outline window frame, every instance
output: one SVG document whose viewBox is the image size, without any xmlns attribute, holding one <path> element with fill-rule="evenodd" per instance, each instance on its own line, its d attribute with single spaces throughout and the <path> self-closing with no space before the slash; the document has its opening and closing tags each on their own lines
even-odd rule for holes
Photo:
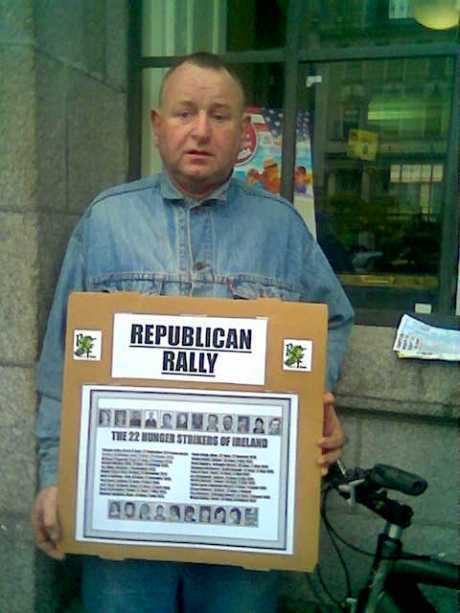
<svg viewBox="0 0 460 613">
<path fill-rule="evenodd" d="M 455 289 L 458 269 L 459 237 L 458 165 L 459 149 L 459 43 L 399 43 L 382 46 L 303 48 L 300 44 L 300 25 L 306 0 L 288 0 L 285 47 L 260 50 L 230 51 L 222 54 L 223 61 L 233 64 L 278 63 L 284 68 L 283 117 L 283 134 L 281 195 L 289 200 L 293 200 L 294 187 L 292 179 L 295 167 L 297 98 L 300 71 L 306 63 L 325 63 L 335 61 L 359 61 L 380 59 L 429 58 L 440 56 L 452 58 L 456 83 L 453 89 L 448 142 L 447 147 L 444 204 L 441 221 L 442 237 L 438 279 L 438 307 L 432 315 L 423 315 L 423 320 L 453 328 L 460 328 L 460 316 L 455 315 Z M 147 68 L 168 68 L 181 56 L 142 56 L 142 0 L 129 0 L 128 78 L 128 127 L 129 149 L 128 180 L 135 180 L 141 176 L 142 77 L 142 71 Z M 396 326 L 405 311 L 386 309 L 356 309 L 356 323 L 365 325 Z"/>
</svg>

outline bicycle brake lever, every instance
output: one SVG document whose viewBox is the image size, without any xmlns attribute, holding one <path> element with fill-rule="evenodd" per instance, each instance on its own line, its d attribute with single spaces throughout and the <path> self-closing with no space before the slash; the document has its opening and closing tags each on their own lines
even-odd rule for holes
<svg viewBox="0 0 460 613">
<path fill-rule="evenodd" d="M 350 507 L 353 507 L 356 503 L 356 488 L 364 482 L 364 479 L 358 479 L 345 484 L 339 485 L 338 488 L 340 492 L 347 495 L 347 501 Z"/>
</svg>

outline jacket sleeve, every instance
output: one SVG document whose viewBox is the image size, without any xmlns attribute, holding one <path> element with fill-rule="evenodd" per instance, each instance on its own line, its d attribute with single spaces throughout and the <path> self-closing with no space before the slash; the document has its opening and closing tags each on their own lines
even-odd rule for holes
<svg viewBox="0 0 460 613">
<path fill-rule="evenodd" d="M 307 245 L 304 254 L 304 265 L 303 280 L 304 294 L 302 299 L 308 302 L 326 303 L 328 307 L 328 330 L 327 353 L 326 391 L 333 391 L 338 381 L 343 360 L 346 351 L 353 320 L 353 309 L 341 285 L 324 254 L 316 241 L 310 240 Z"/>
<path fill-rule="evenodd" d="M 47 327 L 37 373 L 37 386 L 40 396 L 36 429 L 40 464 L 39 471 L 39 480 L 41 488 L 57 484 L 60 425 L 63 373 L 64 361 L 64 347 L 68 296 L 73 291 L 83 291 L 85 287 L 85 272 L 82 242 L 82 221 L 72 234 L 67 248 L 48 321 Z"/>
</svg>

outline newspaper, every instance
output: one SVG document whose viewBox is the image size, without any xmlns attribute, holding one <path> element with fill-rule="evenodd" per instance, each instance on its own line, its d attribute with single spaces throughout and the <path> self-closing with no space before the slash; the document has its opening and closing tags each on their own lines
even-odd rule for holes
<svg viewBox="0 0 460 613">
<path fill-rule="evenodd" d="M 460 361 L 460 331 L 449 330 L 436 327 L 429 325 L 407 315 L 403 315 L 397 333 L 393 349 L 397 354 L 399 358 L 412 358 L 453 361 Z"/>
</svg>

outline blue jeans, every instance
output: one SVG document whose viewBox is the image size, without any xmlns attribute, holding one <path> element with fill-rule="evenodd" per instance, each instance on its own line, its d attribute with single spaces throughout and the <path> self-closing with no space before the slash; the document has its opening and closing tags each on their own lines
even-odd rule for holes
<svg viewBox="0 0 460 613">
<path fill-rule="evenodd" d="M 111 561 L 93 557 L 85 557 L 83 560 L 82 593 L 83 602 L 88 613 L 195 613 L 275 613 L 277 609 L 277 591 L 278 576 L 277 572 L 255 571 L 248 571 L 238 567 L 168 562 L 156 562 L 140 560 Z"/>
</svg>

